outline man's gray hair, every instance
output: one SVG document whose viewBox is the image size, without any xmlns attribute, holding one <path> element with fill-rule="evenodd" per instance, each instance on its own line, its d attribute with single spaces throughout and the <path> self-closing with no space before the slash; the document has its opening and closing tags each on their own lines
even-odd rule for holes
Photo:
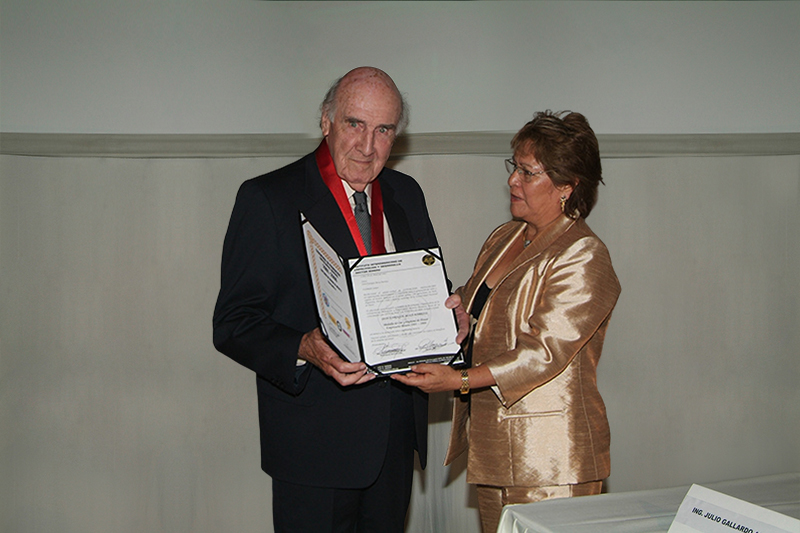
<svg viewBox="0 0 800 533">
<path fill-rule="evenodd" d="M 322 127 L 322 117 L 326 115 L 328 119 L 332 124 L 335 118 L 337 99 L 337 95 L 342 79 L 346 76 L 342 76 L 333 83 L 327 92 L 323 101 L 320 106 L 320 127 Z M 404 95 L 400 91 L 396 89 L 397 94 L 400 99 L 401 105 L 401 109 L 400 114 L 396 128 L 396 136 L 401 135 L 409 123 L 409 107 Z"/>
</svg>

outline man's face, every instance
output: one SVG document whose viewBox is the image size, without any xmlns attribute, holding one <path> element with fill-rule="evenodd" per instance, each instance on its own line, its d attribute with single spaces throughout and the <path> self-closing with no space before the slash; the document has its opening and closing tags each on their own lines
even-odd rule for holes
<svg viewBox="0 0 800 533">
<path fill-rule="evenodd" d="M 386 164 L 394 141 L 401 108 L 400 99 L 395 89 L 391 87 L 379 76 L 371 75 L 342 80 L 338 93 L 334 122 L 329 121 L 326 112 L 321 119 L 322 133 L 326 137 L 337 173 L 355 190 L 361 191 L 376 178 Z"/>
</svg>

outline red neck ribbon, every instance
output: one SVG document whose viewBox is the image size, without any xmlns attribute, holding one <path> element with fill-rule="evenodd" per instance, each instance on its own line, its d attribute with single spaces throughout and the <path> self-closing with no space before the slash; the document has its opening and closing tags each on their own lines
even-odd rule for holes
<svg viewBox="0 0 800 533">
<path fill-rule="evenodd" d="M 324 138 L 314 155 L 323 180 L 333 195 L 347 224 L 361 256 L 368 255 L 351 206 L 340 177 L 338 175 L 326 140 Z M 385 253 L 382 194 L 378 180 L 373 180 L 372 184 L 371 197 L 371 228 L 372 250 L 373 254 Z"/>
</svg>

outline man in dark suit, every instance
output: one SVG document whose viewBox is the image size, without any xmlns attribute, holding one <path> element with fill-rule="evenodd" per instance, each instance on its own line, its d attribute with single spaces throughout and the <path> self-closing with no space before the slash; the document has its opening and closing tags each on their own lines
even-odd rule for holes
<svg viewBox="0 0 800 533">
<path fill-rule="evenodd" d="M 378 378 L 362 363 L 346 362 L 333 351 L 320 332 L 306 261 L 299 217 L 301 211 L 342 257 L 437 246 L 436 239 L 421 189 L 411 177 L 384 167 L 395 139 L 407 122 L 405 102 L 390 77 L 379 69 L 364 67 L 349 72 L 331 87 L 321 107 L 322 142 L 315 152 L 281 169 L 245 182 L 239 190 L 223 247 L 221 287 L 214 314 L 214 344 L 219 351 L 256 372 L 261 438 L 261 464 L 273 482 L 273 520 L 276 531 L 402 531 L 411 492 L 415 448 L 424 468 L 427 442 L 427 395 L 393 380 Z M 466 316 L 459 307 L 459 342 L 466 334 Z M 359 225 L 369 210 L 364 237 Z"/>
</svg>

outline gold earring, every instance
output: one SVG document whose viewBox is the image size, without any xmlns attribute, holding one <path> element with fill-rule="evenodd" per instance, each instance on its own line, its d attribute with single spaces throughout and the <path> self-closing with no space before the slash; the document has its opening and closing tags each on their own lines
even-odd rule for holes
<svg viewBox="0 0 800 533">
<path fill-rule="evenodd" d="M 562 213 L 566 212 L 565 211 L 565 206 L 567 199 L 567 197 L 562 195 L 560 199 L 560 205 Z"/>
</svg>

